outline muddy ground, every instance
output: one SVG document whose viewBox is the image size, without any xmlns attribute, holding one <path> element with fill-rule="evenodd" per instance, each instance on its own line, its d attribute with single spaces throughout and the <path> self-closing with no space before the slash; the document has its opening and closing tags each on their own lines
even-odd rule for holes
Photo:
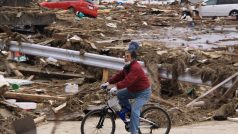
<svg viewBox="0 0 238 134">
<path fill-rule="evenodd" d="M 114 5 L 104 5 L 112 11 L 101 10 L 105 13 L 102 13 L 96 18 L 79 18 L 68 11 L 42 9 L 36 5 L 26 8 L 30 11 L 49 11 L 56 14 L 57 20 L 45 28 L 44 31 L 37 31 L 36 33 L 20 32 L 9 32 L 10 26 L 1 26 L 0 38 L 6 42 L 12 40 L 16 40 L 20 42 L 25 41 L 49 46 L 99 54 L 117 57 L 122 57 L 125 49 L 131 40 L 139 40 L 141 46 L 138 52 L 139 57 L 138 60 L 144 61 L 150 73 L 150 79 L 155 93 L 176 106 L 173 107 L 162 104 L 160 106 L 168 111 L 171 117 L 173 126 L 178 126 L 190 124 L 210 119 L 219 107 L 231 101 L 237 104 L 237 99 L 231 98 L 222 101 L 216 98 L 222 95 L 226 90 L 221 88 L 218 93 L 214 93 L 205 98 L 206 105 L 198 108 L 187 108 L 186 105 L 194 99 L 209 90 L 211 87 L 205 86 L 199 86 L 191 84 L 179 82 L 177 77 L 188 69 L 191 75 L 200 75 L 203 82 L 211 81 L 212 86 L 214 86 L 238 71 L 238 37 L 230 35 L 227 33 L 237 33 L 237 21 L 229 17 L 216 19 L 206 18 L 199 20 L 195 20 L 196 26 L 193 28 L 188 27 L 187 21 L 180 20 L 181 12 L 178 5 L 154 6 L 141 7 L 134 5 L 125 5 L 122 10 Z M 38 117 L 44 114 L 47 115 L 46 120 L 81 120 L 84 115 L 84 111 L 91 105 L 95 106 L 104 104 L 105 100 L 105 94 L 99 90 L 99 86 L 102 82 L 102 69 L 64 61 L 58 61 L 58 65 L 46 64 L 41 60 L 47 58 L 28 56 L 29 60 L 25 62 L 19 62 L 7 61 L 14 64 L 18 67 L 27 68 L 34 68 L 41 71 L 76 74 L 78 77 L 67 78 L 60 76 L 51 76 L 47 74 L 36 73 L 32 80 L 36 83 L 26 86 L 22 86 L 16 92 L 21 93 L 51 95 L 67 97 L 67 106 L 55 115 L 52 109 L 64 103 L 66 101 L 52 101 L 46 100 L 37 104 L 36 110 L 26 110 L 15 109 L 1 104 L 0 110 L 8 110 L 9 118 L 0 113 L 0 133 L 14 133 L 11 125 L 12 121 L 29 115 L 34 118 Z M 159 78 L 157 64 L 161 64 L 161 66 L 171 72 L 173 76 L 172 80 L 166 80 Z M 5 65 L 7 57 L 1 56 L 0 72 L 5 72 L 5 77 L 17 78 L 12 71 L 8 72 Z M 65 83 L 76 83 L 79 87 L 79 93 L 73 95 L 65 92 Z M 228 35 L 217 40 L 208 39 L 201 40 L 213 33 L 223 35 Z M 24 79 L 29 78 L 33 74 L 26 71 L 23 72 Z M 23 11 L 20 7 L 10 12 Z M 109 77 L 116 71 L 110 70 Z M 111 22 L 113 26 L 106 26 Z M 0 7 L 1 11 L 6 7 Z M 232 26 L 232 30 L 228 29 Z M 159 9 L 159 11 L 153 9 Z"/>
</svg>

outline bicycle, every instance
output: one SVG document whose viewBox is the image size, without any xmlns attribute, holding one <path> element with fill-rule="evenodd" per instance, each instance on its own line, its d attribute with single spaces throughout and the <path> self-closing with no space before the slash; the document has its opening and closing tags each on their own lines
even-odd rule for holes
<svg viewBox="0 0 238 134">
<path fill-rule="evenodd" d="M 125 125 L 125 129 L 129 132 L 129 126 L 130 122 L 128 118 L 130 117 L 130 110 L 124 111 L 120 111 L 121 107 L 118 100 L 116 96 L 108 92 L 111 89 L 107 89 L 106 91 L 107 95 L 106 101 L 107 100 L 106 106 L 100 109 L 94 110 L 91 111 L 86 114 L 82 121 L 81 126 L 81 134 L 97 134 L 100 132 L 103 134 L 113 134 L 115 133 L 116 123 L 115 125 L 116 114 L 123 121 Z M 153 130 L 156 130 L 156 134 L 168 134 L 171 128 L 171 121 L 169 116 L 167 112 L 158 106 L 154 104 L 145 104 L 142 109 L 141 116 L 140 114 L 140 119 L 139 134 L 144 134 L 148 133 L 152 134 Z M 86 126 L 89 125 L 89 128 Z"/>
</svg>

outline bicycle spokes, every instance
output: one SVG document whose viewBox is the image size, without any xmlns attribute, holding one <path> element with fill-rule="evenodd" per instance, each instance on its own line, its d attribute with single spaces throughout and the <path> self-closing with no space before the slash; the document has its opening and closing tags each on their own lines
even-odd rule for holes
<svg viewBox="0 0 238 134">
<path fill-rule="evenodd" d="M 139 128 L 146 128 L 155 129 L 159 128 L 159 124 L 157 124 L 147 119 L 143 118 L 140 117 L 140 124 Z"/>
</svg>

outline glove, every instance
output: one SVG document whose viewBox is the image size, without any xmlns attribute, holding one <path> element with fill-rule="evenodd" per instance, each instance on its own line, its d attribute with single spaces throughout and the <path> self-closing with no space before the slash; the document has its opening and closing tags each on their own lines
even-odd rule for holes
<svg viewBox="0 0 238 134">
<path fill-rule="evenodd" d="M 117 92 L 117 87 L 114 87 L 110 89 L 109 93 L 116 94 Z"/>
<path fill-rule="evenodd" d="M 109 84 L 109 82 L 107 82 L 102 84 L 101 84 L 100 88 L 105 90 L 105 88 L 106 90 Z"/>
</svg>

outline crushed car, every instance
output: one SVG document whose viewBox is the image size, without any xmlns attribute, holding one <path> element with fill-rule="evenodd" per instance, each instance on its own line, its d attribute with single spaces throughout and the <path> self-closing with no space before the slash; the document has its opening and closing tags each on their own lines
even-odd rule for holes
<svg viewBox="0 0 238 134">
<path fill-rule="evenodd" d="M 88 0 L 47 0 L 47 1 L 39 3 L 39 4 L 41 7 L 45 7 L 51 9 L 58 9 L 69 10 L 75 13 L 77 12 L 81 12 L 85 15 L 89 17 L 97 17 L 98 15 L 97 10 L 98 12 L 98 8 L 92 1 Z"/>
</svg>

